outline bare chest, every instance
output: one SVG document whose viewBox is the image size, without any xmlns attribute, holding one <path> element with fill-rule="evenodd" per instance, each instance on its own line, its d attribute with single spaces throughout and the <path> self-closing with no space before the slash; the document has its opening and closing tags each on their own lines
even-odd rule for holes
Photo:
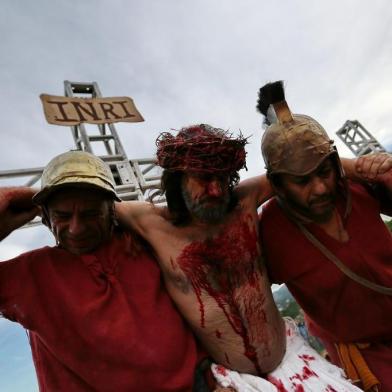
<svg viewBox="0 0 392 392">
<path fill-rule="evenodd" d="M 166 278 L 183 291 L 188 291 L 191 287 L 196 292 L 203 290 L 210 295 L 216 292 L 223 292 L 228 293 L 246 282 L 247 284 L 255 279 L 258 266 L 259 252 L 257 231 L 252 217 L 247 215 L 240 215 L 223 226 L 217 231 L 212 233 L 193 231 L 189 231 L 175 239 L 171 247 L 166 247 L 166 253 L 164 257 L 164 267 Z"/>
</svg>

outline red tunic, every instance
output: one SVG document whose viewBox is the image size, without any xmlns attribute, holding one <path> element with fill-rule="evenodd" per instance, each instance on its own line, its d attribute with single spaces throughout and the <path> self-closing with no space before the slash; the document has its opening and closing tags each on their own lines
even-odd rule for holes
<svg viewBox="0 0 392 392">
<path fill-rule="evenodd" d="M 195 340 L 174 307 L 162 284 L 159 268 L 151 257 L 130 234 L 113 236 L 112 242 L 93 253 L 77 257 L 62 249 L 46 247 L 22 255 L 12 260 L 0 263 L 0 311 L 6 318 L 18 322 L 29 331 L 33 357 L 41 391 L 118 391 L 191 391 L 197 356 Z"/>
<path fill-rule="evenodd" d="M 299 304 L 307 314 L 310 331 L 324 341 L 335 363 L 337 358 L 332 345 L 335 342 L 372 342 L 373 346 L 363 352 L 372 371 L 380 378 L 391 383 L 392 359 L 392 297 L 375 292 L 360 285 L 344 275 L 338 268 L 317 249 L 283 213 L 276 200 L 271 200 L 263 209 L 260 226 L 264 252 L 271 281 L 275 283 L 285 283 Z M 331 251 L 352 270 L 364 278 L 388 287 L 392 287 L 392 236 L 380 216 L 380 203 L 368 193 L 364 187 L 358 184 L 349 184 L 352 195 L 352 209 L 345 226 L 350 238 L 347 243 L 341 243 L 331 237 L 313 223 L 306 227 Z M 344 205 L 342 198 L 336 205 L 343 217 Z M 392 391 L 392 384 L 389 389 L 382 389 Z"/>
</svg>

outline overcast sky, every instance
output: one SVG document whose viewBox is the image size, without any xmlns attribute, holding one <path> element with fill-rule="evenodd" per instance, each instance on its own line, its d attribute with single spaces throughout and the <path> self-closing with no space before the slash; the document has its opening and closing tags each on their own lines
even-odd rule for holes
<svg viewBox="0 0 392 392">
<path fill-rule="evenodd" d="M 341 155 L 352 156 L 337 139 L 335 132 L 348 119 L 358 119 L 385 147 L 392 149 L 391 115 L 392 65 L 392 3 L 388 0 L 359 1 L 335 0 L 324 2 L 305 0 L 270 2 L 259 0 L 127 0 L 94 1 L 90 0 L 2 0 L 0 4 L 0 112 L 2 116 L 0 170 L 44 166 L 54 155 L 74 148 L 69 128 L 46 124 L 39 98 L 40 93 L 63 95 L 63 80 L 90 82 L 97 81 L 104 96 L 131 96 L 146 121 L 138 124 L 123 123 L 117 127 L 129 158 L 151 157 L 155 153 L 155 139 L 160 132 L 202 122 L 252 136 L 247 147 L 249 171 L 242 178 L 262 172 L 264 165 L 260 157 L 261 117 L 255 110 L 258 88 L 267 82 L 283 79 L 286 85 L 286 98 L 293 112 L 311 115 L 321 123 L 335 140 Z M 1 244 L 0 259 L 6 259 L 26 250 L 48 243 L 51 239 L 43 228 L 18 231 Z M 11 383 L 1 390 L 27 391 L 26 386 L 10 388 Z M 2 349 L 0 336 L 0 375 Z"/>
</svg>

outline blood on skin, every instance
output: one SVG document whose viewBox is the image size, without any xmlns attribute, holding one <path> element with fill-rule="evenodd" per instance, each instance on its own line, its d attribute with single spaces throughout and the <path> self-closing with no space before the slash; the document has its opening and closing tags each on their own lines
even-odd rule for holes
<svg viewBox="0 0 392 392">
<path fill-rule="evenodd" d="M 205 309 L 202 299 L 203 291 L 214 299 L 223 312 L 234 332 L 242 338 L 245 350 L 244 354 L 254 365 L 258 374 L 262 374 L 255 348 L 250 341 L 247 325 L 253 325 L 248 321 L 254 319 L 254 301 L 258 301 L 258 308 L 262 318 L 259 325 L 266 320 L 265 312 L 261 309 L 260 297 L 254 298 L 250 295 L 252 291 L 262 292 L 260 285 L 260 272 L 257 263 L 259 255 L 257 244 L 257 235 L 251 215 L 241 216 L 221 233 L 214 238 L 199 242 L 193 242 L 184 248 L 177 260 L 178 264 L 193 286 L 199 304 L 200 314 L 200 326 L 205 329 Z M 242 295 L 238 297 L 234 294 L 239 287 L 242 291 Z M 242 308 L 240 312 L 240 304 Z"/>
<path fill-rule="evenodd" d="M 220 339 L 222 335 L 220 331 L 218 330 L 215 331 L 216 337 Z"/>
<path fill-rule="evenodd" d="M 272 376 L 268 376 L 267 379 L 270 382 L 278 389 L 278 392 L 288 392 L 286 388 L 284 386 L 281 380 L 277 379 L 276 378 Z"/>
</svg>

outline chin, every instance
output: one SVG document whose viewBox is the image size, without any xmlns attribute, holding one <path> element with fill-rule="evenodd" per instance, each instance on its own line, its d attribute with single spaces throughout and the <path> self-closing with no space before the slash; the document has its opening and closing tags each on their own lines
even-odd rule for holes
<svg viewBox="0 0 392 392">
<path fill-rule="evenodd" d="M 331 218 L 333 214 L 333 208 L 320 212 L 313 212 L 310 216 L 311 219 L 318 223 L 324 223 L 328 222 Z"/>
<path fill-rule="evenodd" d="M 64 250 L 65 249 L 69 252 L 75 255 L 81 255 L 89 252 L 88 251 L 88 250 L 81 249 L 67 248 L 65 246 Z"/>
<path fill-rule="evenodd" d="M 98 247 L 96 246 L 91 246 L 80 248 L 68 247 L 63 245 L 63 248 L 69 252 L 75 255 L 81 255 L 89 253 L 93 251 Z"/>
<path fill-rule="evenodd" d="M 210 208 L 208 209 L 204 209 L 201 211 L 199 211 L 197 215 L 198 219 L 205 223 L 218 223 L 223 220 L 226 214 L 226 210 L 225 212 L 222 208 Z"/>
</svg>

